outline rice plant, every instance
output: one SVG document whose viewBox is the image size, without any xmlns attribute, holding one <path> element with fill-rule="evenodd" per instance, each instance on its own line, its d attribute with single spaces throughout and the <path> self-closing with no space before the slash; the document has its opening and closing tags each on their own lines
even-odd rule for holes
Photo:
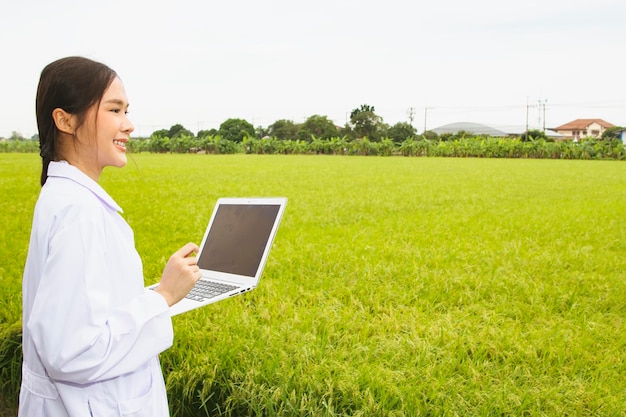
<svg viewBox="0 0 626 417">
<path fill-rule="evenodd" d="M 215 201 L 220 196 L 287 196 L 290 201 L 259 287 L 253 292 L 174 318 L 175 345 L 161 355 L 173 416 L 304 416 L 555 415 L 588 416 L 621 415 L 626 407 L 626 275 L 626 166 L 624 162 L 514 159 L 400 158 L 298 155 L 174 155 L 136 154 L 124 170 L 106 169 L 101 182 L 123 208 L 143 259 L 146 284 L 156 282 L 170 253 L 189 240 L 199 242 Z M 2 201 L 2 243 L 0 247 L 0 281 L 3 285 L 0 325 L 14 347 L 20 317 L 20 278 L 27 246 L 32 208 L 38 192 L 38 159 L 36 155 L 0 154 Z M 3 397 L 15 402 L 19 380 L 2 385 Z M 15 349 L 7 356 L 0 347 L 1 369 L 20 361 Z"/>
</svg>

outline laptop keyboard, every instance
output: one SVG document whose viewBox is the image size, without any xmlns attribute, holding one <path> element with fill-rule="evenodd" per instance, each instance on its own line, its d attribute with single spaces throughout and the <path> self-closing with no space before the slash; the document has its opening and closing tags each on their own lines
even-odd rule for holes
<svg viewBox="0 0 626 417">
<path fill-rule="evenodd" d="M 199 280 L 192 289 L 186 296 L 185 298 L 200 302 L 222 294 L 232 290 L 239 287 L 233 285 L 214 282 L 203 280 Z"/>
</svg>

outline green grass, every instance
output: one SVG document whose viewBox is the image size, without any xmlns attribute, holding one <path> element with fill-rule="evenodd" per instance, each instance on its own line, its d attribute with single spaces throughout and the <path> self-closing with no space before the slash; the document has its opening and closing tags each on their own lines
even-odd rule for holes
<svg viewBox="0 0 626 417">
<path fill-rule="evenodd" d="M 125 170 L 107 169 L 100 182 L 124 209 L 144 262 L 146 283 L 156 282 L 169 255 L 189 240 L 199 242 L 216 199 L 220 196 L 287 196 L 290 200 L 259 288 L 248 294 L 174 318 L 176 345 L 162 355 L 173 415 L 257 415 L 262 416 L 346 415 L 379 416 L 622 415 L 626 407 L 626 164 L 613 161 L 580 161 L 302 156 L 257 156 L 155 155 L 137 154 Z M 39 161 L 36 155 L 0 155 L 2 203 L 0 258 L 0 281 L 5 289 L 1 295 L 0 326 L 13 327 L 20 314 L 20 278 L 27 247 L 32 208 L 38 192 Z M 14 385 L 7 384 L 4 395 L 14 398 Z"/>
</svg>

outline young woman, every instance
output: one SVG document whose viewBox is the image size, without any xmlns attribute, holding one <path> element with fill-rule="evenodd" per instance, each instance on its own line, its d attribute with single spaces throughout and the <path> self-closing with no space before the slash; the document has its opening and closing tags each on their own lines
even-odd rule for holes
<svg viewBox="0 0 626 417">
<path fill-rule="evenodd" d="M 36 111 L 43 165 L 41 179 L 42 188 L 35 209 L 28 254 L 23 279 L 23 366 L 19 410 L 19 417 L 80 416 L 169 416 L 168 405 L 158 354 L 173 345 L 173 331 L 168 307 L 184 297 L 200 277 L 194 254 L 199 248 L 190 242 L 172 255 L 164 269 L 159 287 L 154 291 L 145 291 L 141 260 L 135 248 L 132 230 L 120 215 L 121 209 L 97 182 L 106 166 L 123 167 L 126 163 L 126 144 L 134 128 L 127 116 L 128 100 L 122 83 L 113 70 L 100 63 L 82 57 L 69 57 L 51 63 L 42 71 L 36 98 Z"/>
</svg>

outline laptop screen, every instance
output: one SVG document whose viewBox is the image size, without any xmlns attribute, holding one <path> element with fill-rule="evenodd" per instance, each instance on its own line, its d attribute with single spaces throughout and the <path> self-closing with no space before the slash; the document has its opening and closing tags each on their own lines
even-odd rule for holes
<svg viewBox="0 0 626 417">
<path fill-rule="evenodd" d="M 221 204 L 218 208 L 198 260 L 198 265 L 201 269 L 218 271 L 225 273 L 254 277 L 261 261 L 277 216 L 280 209 L 280 205 L 256 204 Z"/>
</svg>

